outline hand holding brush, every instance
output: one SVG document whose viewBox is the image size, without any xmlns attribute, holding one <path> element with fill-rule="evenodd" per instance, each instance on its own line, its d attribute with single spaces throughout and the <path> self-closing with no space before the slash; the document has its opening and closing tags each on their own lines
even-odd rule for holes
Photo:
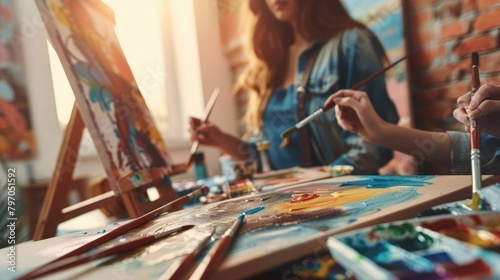
<svg viewBox="0 0 500 280">
<path fill-rule="evenodd" d="M 335 104 L 332 102 L 325 102 L 324 106 L 313 113 L 299 122 L 294 126 L 284 131 L 280 136 L 284 139 L 290 137 L 294 132 L 303 127 L 328 110 L 333 108 Z M 406 55 L 389 65 L 383 68 L 376 72 L 357 84 L 350 88 L 352 90 L 356 90 L 360 88 L 392 68 L 399 63 L 409 57 L 409 55 Z"/>
<path fill-rule="evenodd" d="M 474 210 L 478 210 L 481 202 L 478 191 L 481 187 L 481 176 L 480 149 L 480 138 L 481 134 L 480 121 L 479 119 L 470 119 L 470 131 L 471 153 L 472 186 L 473 191 L 471 208 Z M 479 63 L 479 56 L 477 52 L 472 53 L 472 71 L 471 94 L 471 98 L 473 97 L 480 86 L 478 65 Z"/>
</svg>

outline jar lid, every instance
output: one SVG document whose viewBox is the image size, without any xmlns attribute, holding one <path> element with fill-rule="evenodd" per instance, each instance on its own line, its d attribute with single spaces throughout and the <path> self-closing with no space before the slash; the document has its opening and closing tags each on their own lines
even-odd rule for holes
<svg viewBox="0 0 500 280">
<path fill-rule="evenodd" d="M 193 154 L 193 158 L 194 162 L 195 162 L 199 163 L 204 161 L 204 153 L 202 152 L 195 152 L 197 153 Z"/>
</svg>

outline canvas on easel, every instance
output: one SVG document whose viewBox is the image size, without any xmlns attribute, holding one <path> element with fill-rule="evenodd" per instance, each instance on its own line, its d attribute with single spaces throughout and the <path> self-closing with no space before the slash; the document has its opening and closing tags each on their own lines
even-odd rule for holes
<svg viewBox="0 0 500 280">
<path fill-rule="evenodd" d="M 128 213 L 133 219 L 175 198 L 175 193 L 171 187 L 168 176 L 184 171 L 186 166 L 173 164 L 166 147 L 155 125 L 120 46 L 114 30 L 115 24 L 113 11 L 99 0 L 74 1 L 70 0 L 35 0 L 45 24 L 51 42 L 59 57 L 75 95 L 75 104 L 71 118 L 66 130 L 58 161 L 44 204 L 34 239 L 39 239 L 53 236 L 57 227 L 52 220 L 64 206 L 53 206 L 57 201 L 56 196 L 63 196 L 66 188 L 63 184 L 70 184 L 83 129 L 88 129 L 105 170 L 112 192 L 95 199 L 92 206 L 78 207 L 72 206 L 73 214 L 67 214 L 67 209 L 62 209 L 63 221 L 101 205 L 120 196 Z M 149 202 L 146 190 L 154 185 L 160 194 L 160 199 Z"/>
</svg>

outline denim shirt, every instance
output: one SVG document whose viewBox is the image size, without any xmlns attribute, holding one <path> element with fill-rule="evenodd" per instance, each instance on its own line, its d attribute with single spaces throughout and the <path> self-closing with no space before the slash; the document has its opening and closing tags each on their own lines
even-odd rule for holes
<svg viewBox="0 0 500 280">
<path fill-rule="evenodd" d="M 455 174 L 471 174 L 471 159 L 470 138 L 470 134 L 465 132 L 451 131 L 447 131 L 451 138 L 451 150 L 452 172 Z M 481 133 L 480 150 L 481 171 L 483 175 L 491 174 L 498 175 L 500 174 L 500 138 L 495 137 L 485 133 Z"/>
<path fill-rule="evenodd" d="M 263 124 L 262 133 L 264 138 L 270 142 L 269 156 L 273 169 L 281 169 L 300 165 L 301 161 L 299 137 L 297 132 L 290 137 L 290 144 L 284 148 L 280 146 L 282 141 L 280 134 L 287 129 L 294 126 L 299 120 L 297 114 L 297 99 L 296 90 L 303 75 L 314 44 L 320 44 L 321 48 L 312 70 L 307 88 L 307 103 L 308 115 L 322 107 L 327 98 L 332 94 L 341 89 L 348 88 L 365 79 L 383 67 L 381 50 L 376 45 L 372 37 L 365 31 L 356 28 L 345 31 L 340 35 L 325 41 L 314 42 L 299 55 L 298 65 L 294 83 L 287 88 L 276 88 L 269 100 L 263 115 Z M 313 152 L 313 165 L 341 164 L 354 166 L 354 174 L 377 174 L 377 170 L 392 158 L 392 151 L 367 142 L 356 134 L 343 130 L 336 121 L 334 109 L 325 112 L 312 122 L 302 129 L 309 129 L 309 133 Z M 386 121 L 397 124 L 398 118 L 397 111 L 386 90 L 384 75 L 382 75 L 359 89 L 367 93 L 377 113 Z"/>
</svg>

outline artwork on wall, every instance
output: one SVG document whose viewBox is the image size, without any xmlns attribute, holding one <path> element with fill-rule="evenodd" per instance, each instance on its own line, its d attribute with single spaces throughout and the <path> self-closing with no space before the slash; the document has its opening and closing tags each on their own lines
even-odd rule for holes
<svg viewBox="0 0 500 280">
<path fill-rule="evenodd" d="M 112 187 L 117 194 L 123 192 L 118 182 L 119 178 L 126 178 L 130 184 L 136 187 L 161 178 L 164 173 L 157 170 L 163 168 L 169 168 L 172 164 L 166 147 L 139 90 L 130 68 L 126 60 L 114 31 L 115 24 L 113 11 L 99 0 L 76 1 L 41 0 L 36 2 L 42 14 L 51 42 L 59 57 L 75 95 L 76 104 L 84 122 L 91 135 Z"/>
<path fill-rule="evenodd" d="M 136 237 L 161 232 L 184 225 L 194 225 L 194 228 L 145 248 L 139 248 L 127 254 L 93 265 L 91 269 L 76 268 L 65 272 L 64 277 L 71 278 L 82 276 L 91 279 L 100 279 L 112 277 L 118 273 L 123 276 L 140 279 L 157 279 L 181 257 L 187 254 L 208 234 L 215 230 L 214 238 L 218 239 L 241 213 L 245 213 L 245 218 L 238 237 L 230 253 L 218 271 L 218 276 L 222 279 L 245 278 L 276 266 L 316 252 L 325 247 L 325 241 L 330 235 L 370 225 L 412 217 L 417 213 L 433 205 L 462 198 L 470 194 L 470 176 L 369 176 L 363 177 L 347 176 L 338 177 L 294 187 L 285 188 L 270 192 L 252 195 L 197 207 L 192 207 L 163 215 L 147 224 L 111 241 L 103 246 L 132 239 Z M 18 254 L 28 257 L 27 251 L 37 252 L 25 260 L 31 267 L 20 268 L 18 273 L 24 273 L 45 262 L 81 245 L 108 232 L 118 225 L 116 223 L 108 227 L 50 239 L 17 247 Z"/>
<path fill-rule="evenodd" d="M 343 5 L 349 12 L 353 18 L 363 23 L 374 32 L 383 45 L 388 57 L 391 62 L 403 57 L 407 52 L 406 42 L 404 29 L 403 4 L 401 0 L 342 0 Z M 400 117 L 400 124 L 411 124 L 410 97 L 408 82 L 407 66 L 408 60 L 406 60 L 396 66 L 386 74 L 386 83 L 389 94 L 396 106 Z"/>
<path fill-rule="evenodd" d="M 9 159 L 22 159 L 34 156 L 35 150 L 35 143 L 30 116 L 30 111 L 25 81 L 20 41 L 17 33 L 17 21 L 15 15 L 14 0 L 2 0 L 0 3 L 0 155 Z"/>
<path fill-rule="evenodd" d="M 387 54 L 389 61 L 393 62 L 407 54 L 407 44 L 405 35 L 404 16 L 404 1 L 398 0 L 341 0 L 344 6 L 353 18 L 363 23 L 374 32 L 381 42 Z M 386 84 L 389 95 L 396 107 L 400 118 L 398 125 L 411 127 L 413 122 L 412 116 L 408 69 L 408 59 L 397 65 L 390 71 L 386 75 Z M 406 175 L 417 174 L 414 158 L 398 152 L 395 152 L 394 159 L 385 166 L 379 170 L 379 174 L 395 174 Z"/>
</svg>

